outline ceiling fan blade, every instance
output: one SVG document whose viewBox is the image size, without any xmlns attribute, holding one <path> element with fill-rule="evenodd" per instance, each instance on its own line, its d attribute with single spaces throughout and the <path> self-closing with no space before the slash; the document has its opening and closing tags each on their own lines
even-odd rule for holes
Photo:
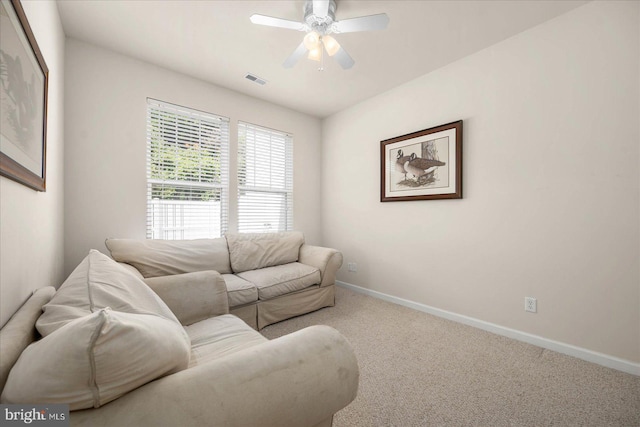
<svg viewBox="0 0 640 427">
<path fill-rule="evenodd" d="M 346 51 L 344 48 L 340 47 L 340 49 L 335 53 L 334 57 L 343 69 L 349 69 L 353 66 L 355 62 Z"/>
<path fill-rule="evenodd" d="M 317 16 L 322 18 L 327 16 L 328 15 L 329 5 L 329 0 L 313 0 L 313 14 Z"/>
<path fill-rule="evenodd" d="M 337 33 L 343 33 L 365 31 L 380 30 L 385 29 L 389 21 L 389 17 L 385 13 L 342 20 L 334 23 L 335 27 Z"/>
<path fill-rule="evenodd" d="M 252 23 L 262 25 L 281 28 L 291 29 L 299 31 L 305 31 L 305 25 L 304 23 L 278 18 L 262 15 L 257 14 L 253 14 L 250 18 Z"/>
<path fill-rule="evenodd" d="M 306 54 L 307 50 L 307 49 L 304 44 L 304 42 L 302 42 L 291 55 L 287 58 L 283 64 L 284 68 L 290 68 L 294 66 L 300 58 Z"/>
</svg>

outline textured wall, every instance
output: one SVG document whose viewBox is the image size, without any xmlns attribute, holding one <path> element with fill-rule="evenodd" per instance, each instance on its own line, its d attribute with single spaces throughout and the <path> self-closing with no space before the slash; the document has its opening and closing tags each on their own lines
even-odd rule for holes
<svg viewBox="0 0 640 427">
<path fill-rule="evenodd" d="M 593 2 L 324 120 L 323 126 L 322 227 L 324 244 L 344 251 L 345 264 L 338 274 L 338 280 L 445 310 L 635 362 L 640 362 L 640 240 L 639 236 L 640 46 L 639 2 Z M 464 200 L 379 203 L 380 141 L 459 119 L 464 119 Z M 523 308 L 525 295 L 538 298 L 538 314 L 526 313 Z M 358 273 L 347 272 L 346 262 L 357 262 Z M 428 40 L 421 54 L 428 54 Z"/>
</svg>

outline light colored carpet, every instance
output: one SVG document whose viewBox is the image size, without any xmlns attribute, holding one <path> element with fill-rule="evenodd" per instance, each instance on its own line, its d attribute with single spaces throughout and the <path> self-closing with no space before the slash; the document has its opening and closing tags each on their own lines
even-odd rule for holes
<svg viewBox="0 0 640 427">
<path fill-rule="evenodd" d="M 334 327 L 348 339 L 356 352 L 360 369 L 360 383 L 358 396 L 354 402 L 336 414 L 333 427 L 372 426 L 538 426 L 640 426 L 640 377 L 634 376 L 397 305 L 337 287 L 336 306 L 265 327 L 262 332 L 269 339 L 275 338 L 311 325 L 322 324 Z"/>
</svg>

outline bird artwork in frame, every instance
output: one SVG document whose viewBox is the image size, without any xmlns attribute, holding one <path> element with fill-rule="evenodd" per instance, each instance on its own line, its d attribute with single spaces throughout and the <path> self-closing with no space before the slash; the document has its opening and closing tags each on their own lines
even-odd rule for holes
<svg viewBox="0 0 640 427">
<path fill-rule="evenodd" d="M 462 198 L 462 120 L 426 129 L 409 134 L 381 141 L 381 202 L 444 199 L 453 199 Z"/>
<path fill-rule="evenodd" d="M 0 0 L 0 175 L 6 177 L 38 191 L 46 191 L 46 140 L 48 69 L 21 4 L 20 0 Z"/>
</svg>

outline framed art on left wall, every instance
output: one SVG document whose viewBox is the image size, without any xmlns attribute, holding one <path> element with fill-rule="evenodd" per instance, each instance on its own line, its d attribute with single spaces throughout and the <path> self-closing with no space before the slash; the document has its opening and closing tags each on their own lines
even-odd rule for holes
<svg viewBox="0 0 640 427">
<path fill-rule="evenodd" d="M 47 110 L 48 69 L 19 0 L 0 0 L 0 174 L 38 191 L 46 191 L 46 134 Z"/>
</svg>

